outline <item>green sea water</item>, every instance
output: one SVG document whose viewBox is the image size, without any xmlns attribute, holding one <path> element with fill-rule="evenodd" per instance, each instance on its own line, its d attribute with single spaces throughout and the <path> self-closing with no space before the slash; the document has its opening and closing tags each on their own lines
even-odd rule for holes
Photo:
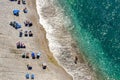
<svg viewBox="0 0 120 80">
<path fill-rule="evenodd" d="M 70 31 L 73 37 L 76 41 L 80 50 L 85 57 L 86 59 L 92 67 L 93 71 L 95 71 L 97 74 L 97 79 L 100 80 L 120 80 L 120 0 L 58 0 L 61 6 L 65 11 L 65 15 L 69 16 L 70 19 L 72 23 L 71 27 L 73 26 L 75 27 L 71 30 Z"/>
</svg>

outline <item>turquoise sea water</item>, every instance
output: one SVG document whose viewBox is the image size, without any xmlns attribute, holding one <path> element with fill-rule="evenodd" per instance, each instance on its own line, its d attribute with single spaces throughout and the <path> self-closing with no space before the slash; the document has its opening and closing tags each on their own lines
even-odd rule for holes
<svg viewBox="0 0 120 80">
<path fill-rule="evenodd" d="M 70 31 L 77 42 L 80 50 L 83 54 L 92 67 L 93 69 L 97 74 L 98 80 L 120 80 L 120 1 L 118 0 L 58 0 L 60 4 L 65 11 L 65 14 L 71 19 L 72 25 L 70 25 L 75 27 Z"/>
</svg>

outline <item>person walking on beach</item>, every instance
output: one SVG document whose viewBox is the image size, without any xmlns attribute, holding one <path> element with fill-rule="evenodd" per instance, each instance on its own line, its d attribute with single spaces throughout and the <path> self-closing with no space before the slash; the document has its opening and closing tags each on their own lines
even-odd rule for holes
<svg viewBox="0 0 120 80">
<path fill-rule="evenodd" d="M 75 58 L 74 63 L 77 64 L 78 58 L 76 55 Z"/>
</svg>

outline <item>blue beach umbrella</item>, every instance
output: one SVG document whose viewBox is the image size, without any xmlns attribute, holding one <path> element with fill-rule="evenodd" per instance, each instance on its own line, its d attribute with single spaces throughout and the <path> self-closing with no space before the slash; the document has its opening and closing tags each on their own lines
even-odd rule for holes
<svg viewBox="0 0 120 80">
<path fill-rule="evenodd" d="M 20 11 L 20 10 L 15 9 L 14 11 L 13 9 L 13 14 L 16 15 L 18 15 Z"/>
</svg>

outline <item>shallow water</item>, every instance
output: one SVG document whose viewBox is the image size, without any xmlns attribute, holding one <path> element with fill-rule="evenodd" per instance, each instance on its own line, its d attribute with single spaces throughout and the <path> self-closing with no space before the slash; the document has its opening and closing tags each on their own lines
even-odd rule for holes
<svg viewBox="0 0 120 80">
<path fill-rule="evenodd" d="M 37 10 L 40 18 L 39 21 L 40 19 L 40 24 L 42 24 L 44 29 L 45 29 L 46 33 L 46 37 L 48 40 L 49 46 L 48 44 L 50 51 L 51 51 L 58 62 L 70 75 L 72 75 L 74 80 L 94 80 L 93 74 L 94 74 L 89 68 L 86 64 L 82 58 L 82 56 L 80 55 L 81 58 L 78 60 L 81 61 L 77 64 L 74 63 L 75 56 L 78 55 L 75 53 L 80 53 L 76 46 L 76 43 L 74 39 L 73 41 L 73 39 L 70 32 L 69 32 L 67 28 L 70 26 L 69 30 L 71 30 L 75 28 L 71 26 L 72 25 L 74 24 L 71 24 L 71 19 L 70 21 L 69 16 L 64 13 L 64 9 L 62 9 L 58 2 L 56 1 L 58 0 L 37 0 L 36 6 L 37 4 Z"/>
<path fill-rule="evenodd" d="M 70 27 L 70 31 L 72 35 L 77 42 L 80 50 L 82 52 L 86 59 L 91 65 L 93 69 L 97 74 L 99 79 L 102 80 L 120 80 L 120 40 L 120 36 L 119 38 L 120 32 L 120 4 L 119 6 L 120 2 L 119 0 L 58 0 L 60 4 L 65 11 L 64 13 L 69 17 L 72 23 L 72 25 L 67 28 L 69 29 Z M 71 28 L 72 26 L 72 30 Z"/>
</svg>

